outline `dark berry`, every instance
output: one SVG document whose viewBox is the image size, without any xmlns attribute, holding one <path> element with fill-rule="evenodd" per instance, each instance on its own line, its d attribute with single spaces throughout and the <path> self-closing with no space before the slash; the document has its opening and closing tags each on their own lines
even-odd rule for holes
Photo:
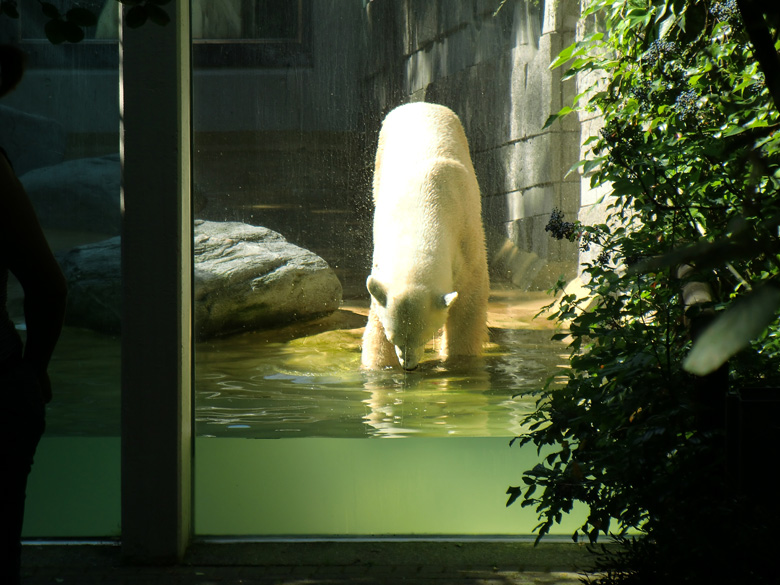
<svg viewBox="0 0 780 585">
<path fill-rule="evenodd" d="M 698 97 L 695 91 L 688 89 L 679 94 L 675 102 L 675 110 L 680 119 L 684 121 L 690 121 L 696 117 L 697 111 L 697 101 Z"/>
<path fill-rule="evenodd" d="M 742 27 L 740 12 L 736 0 L 724 0 L 711 5 L 710 12 L 717 21 L 727 23 L 731 26 L 733 30 L 738 30 Z"/>
<path fill-rule="evenodd" d="M 562 211 L 554 207 L 549 220 L 548 223 L 545 227 L 545 231 L 550 232 L 553 237 L 558 240 L 566 239 L 570 241 L 574 240 L 577 230 L 577 223 L 569 222 L 564 221 L 564 215 Z"/>
</svg>

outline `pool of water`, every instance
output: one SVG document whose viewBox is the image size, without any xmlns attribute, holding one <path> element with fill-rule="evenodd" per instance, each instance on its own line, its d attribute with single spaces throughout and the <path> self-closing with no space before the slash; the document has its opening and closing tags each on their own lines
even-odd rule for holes
<svg viewBox="0 0 780 585">
<path fill-rule="evenodd" d="M 523 391 L 538 388 L 566 363 L 563 345 L 551 340 L 553 326 L 542 318 L 532 318 L 549 299 L 544 293 L 531 294 L 514 291 L 493 291 L 489 314 L 491 342 L 483 358 L 444 366 L 437 358 L 435 344 L 431 343 L 426 358 L 413 373 L 399 370 L 364 371 L 360 367 L 360 343 L 367 312 L 366 303 L 346 303 L 339 312 L 313 323 L 266 332 L 257 332 L 197 345 L 195 375 L 196 433 L 205 437 L 246 437 L 261 438 L 306 437 L 356 438 L 369 437 L 476 437 L 513 436 L 521 431 L 521 420 L 533 405 L 533 399 L 516 396 Z"/>
<path fill-rule="evenodd" d="M 523 416 L 534 407 L 534 400 L 517 393 L 538 388 L 566 365 L 565 346 L 552 340 L 552 323 L 534 316 L 549 300 L 546 295 L 494 290 L 488 311 L 492 339 L 482 359 L 444 367 L 437 359 L 433 344 L 420 367 L 409 374 L 395 369 L 369 373 L 360 369 L 360 340 L 367 310 L 364 303 L 348 303 L 336 314 L 316 322 L 200 344 L 196 352 L 196 403 L 195 530 L 201 536 L 248 536 L 269 538 L 351 536 L 530 536 L 539 520 L 533 508 L 505 507 L 507 486 L 522 485 L 522 474 L 542 459 L 533 446 L 510 447 L 510 437 L 521 433 Z M 579 506 L 550 532 L 568 536 L 581 524 L 583 513 Z M 404 441 L 370 440 L 366 437 L 415 437 Z"/>
<path fill-rule="evenodd" d="M 522 418 L 534 401 L 516 396 L 519 392 L 540 387 L 563 363 L 562 346 L 550 340 L 549 329 L 531 329 L 519 322 L 517 328 L 493 327 L 490 345 L 483 359 L 443 367 L 432 344 L 427 360 L 414 372 L 391 370 L 368 372 L 360 369 L 360 328 L 351 328 L 355 321 L 364 322 L 359 308 L 347 308 L 319 324 L 327 331 L 285 340 L 281 340 L 292 331 L 248 334 L 197 346 L 196 355 L 196 427 L 198 435 L 261 438 L 298 437 L 378 437 L 505 436 L 519 433 Z"/>
<path fill-rule="evenodd" d="M 532 317 L 548 300 L 546 294 L 496 290 L 491 297 L 489 317 L 492 339 L 482 359 L 445 367 L 438 361 L 433 343 L 420 367 L 411 373 L 394 370 L 368 372 L 360 369 L 360 340 L 367 310 L 364 302 L 349 303 L 327 318 L 279 329 L 243 334 L 196 344 L 195 354 L 194 415 L 197 436 L 259 438 L 310 437 L 354 438 L 371 437 L 513 436 L 520 432 L 523 415 L 533 406 L 533 399 L 516 396 L 522 391 L 537 388 L 566 364 L 564 346 L 552 340 L 552 326 L 547 320 Z M 77 328 L 66 328 L 50 367 L 55 397 L 49 406 L 47 431 L 50 436 L 119 436 L 120 421 L 120 339 Z"/>
<path fill-rule="evenodd" d="M 521 391 L 537 388 L 566 365 L 565 347 L 553 341 L 550 321 L 532 318 L 549 299 L 546 295 L 494 290 L 489 309 L 491 341 L 482 360 L 445 367 L 438 360 L 433 346 L 418 370 L 367 372 L 360 370 L 360 340 L 367 310 L 364 302 L 346 303 L 339 312 L 320 320 L 270 331 L 249 333 L 197 344 L 195 352 L 194 417 L 197 436 L 194 501 L 197 534 L 271 537 L 349 535 L 529 535 L 538 521 L 532 508 L 505 507 L 507 485 L 520 485 L 523 469 L 530 469 L 540 458 L 533 447 L 510 448 L 508 437 L 520 434 L 523 415 L 533 407 L 533 399 L 515 396 Z M 119 534 L 120 339 L 80 329 L 66 328 L 50 368 L 55 397 L 49 406 L 48 425 L 30 480 L 25 535 L 39 537 L 93 537 Z M 569 535 L 579 520 L 577 513 L 552 531 Z M 416 437 L 411 441 L 363 440 L 377 437 Z M 295 438 L 286 442 L 266 439 Z"/>
<path fill-rule="evenodd" d="M 508 485 L 521 485 L 522 472 L 533 467 L 541 458 L 533 446 L 511 447 L 506 437 L 421 438 L 412 440 L 384 440 L 309 438 L 282 441 L 200 437 L 195 442 L 196 454 L 194 504 L 195 530 L 199 536 L 248 536 L 269 538 L 353 536 L 359 537 L 412 536 L 530 536 L 539 520 L 533 507 L 506 506 Z M 576 506 L 573 513 L 562 518 L 550 534 L 570 536 L 585 518 L 581 506 Z"/>
</svg>

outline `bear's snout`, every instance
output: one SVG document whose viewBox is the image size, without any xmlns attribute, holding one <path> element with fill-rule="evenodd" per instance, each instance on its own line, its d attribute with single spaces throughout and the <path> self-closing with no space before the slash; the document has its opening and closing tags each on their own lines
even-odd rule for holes
<svg viewBox="0 0 780 585">
<path fill-rule="evenodd" d="M 395 348 L 397 357 L 402 368 L 407 371 L 415 370 L 418 366 L 421 357 L 420 353 L 410 349 L 396 346 Z"/>
</svg>

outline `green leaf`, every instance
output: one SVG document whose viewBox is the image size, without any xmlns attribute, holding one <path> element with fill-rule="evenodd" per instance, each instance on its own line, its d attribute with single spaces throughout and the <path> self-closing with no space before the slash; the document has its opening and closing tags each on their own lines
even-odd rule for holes
<svg viewBox="0 0 780 585">
<path fill-rule="evenodd" d="M 675 19 L 673 15 L 672 15 L 662 21 L 659 27 L 658 37 L 662 39 L 666 37 L 669 33 L 675 23 Z"/>
<path fill-rule="evenodd" d="M 542 128 L 542 130 L 546 129 L 551 126 L 551 125 L 561 117 L 557 114 L 552 114 L 554 115 L 549 116 Z"/>
<path fill-rule="evenodd" d="M 573 55 L 575 51 L 578 47 L 578 43 L 574 43 L 561 51 L 556 59 L 550 64 L 549 68 L 554 69 L 558 67 L 570 59 Z"/>
<path fill-rule="evenodd" d="M 696 375 L 703 376 L 716 370 L 734 355 L 762 333 L 777 317 L 777 313 L 780 308 L 780 289 L 770 285 L 764 285 L 736 301 L 704 330 L 683 362 L 683 369 Z"/>
<path fill-rule="evenodd" d="M 556 113 L 551 115 L 547 120 L 542 128 L 545 129 L 551 126 L 554 122 L 563 117 L 574 111 L 574 109 L 570 107 L 566 106 Z"/>
<path fill-rule="evenodd" d="M 521 496 L 522 492 L 520 487 L 514 486 L 510 486 L 506 493 L 510 496 L 506 503 L 506 507 L 510 506 L 513 503 Z"/>
<path fill-rule="evenodd" d="M 596 169 L 608 158 L 604 156 L 597 156 L 596 158 L 580 160 L 573 164 L 566 173 L 566 177 L 582 168 L 582 174 L 586 175 L 592 172 Z"/>
<path fill-rule="evenodd" d="M 566 106 L 558 112 L 558 116 L 561 117 L 568 115 L 568 114 L 573 112 L 575 110 L 571 107 Z"/>
<path fill-rule="evenodd" d="M 606 158 L 607 157 L 596 157 L 596 158 L 585 161 L 583 167 L 583 174 L 588 174 L 595 169 L 599 167 Z"/>
</svg>

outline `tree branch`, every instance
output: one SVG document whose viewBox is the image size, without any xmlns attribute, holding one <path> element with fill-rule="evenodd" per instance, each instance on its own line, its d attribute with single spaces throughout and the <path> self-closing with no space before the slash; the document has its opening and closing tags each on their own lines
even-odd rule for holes
<svg viewBox="0 0 780 585">
<path fill-rule="evenodd" d="M 755 0 L 736 0 L 750 41 L 753 46 L 755 56 L 765 77 L 766 83 L 774 102 L 776 110 L 780 111 L 780 57 L 776 52 L 770 31 L 761 9 Z"/>
</svg>

